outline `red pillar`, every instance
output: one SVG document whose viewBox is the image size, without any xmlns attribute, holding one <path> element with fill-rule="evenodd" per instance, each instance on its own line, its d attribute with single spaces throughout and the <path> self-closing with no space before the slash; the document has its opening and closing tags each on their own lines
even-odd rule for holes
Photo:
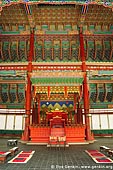
<svg viewBox="0 0 113 170">
<path fill-rule="evenodd" d="M 28 70 L 27 79 L 27 85 L 26 94 L 26 98 L 25 113 L 25 128 L 22 136 L 22 140 L 27 141 L 29 140 L 29 134 L 30 136 L 29 131 L 30 120 L 31 108 L 31 87 L 30 74 L 32 71 L 32 61 L 34 49 L 34 30 L 31 30 L 30 39 L 30 49 L 28 59 L 28 63 L 29 61 L 28 65 L 28 69 L 27 72 Z"/>
<path fill-rule="evenodd" d="M 83 84 L 83 88 L 84 102 L 84 111 L 85 117 L 86 131 L 86 140 L 90 140 L 92 139 L 91 136 L 90 124 L 89 117 L 89 94 L 88 89 L 87 78 L 86 67 L 85 56 L 84 47 L 84 43 L 82 31 L 82 27 L 81 26 L 79 31 L 80 45 L 80 54 L 82 62 L 82 70 L 85 74 Z"/>
<path fill-rule="evenodd" d="M 36 101 L 33 105 L 32 114 L 32 124 L 37 124 L 38 122 L 38 112 L 37 107 L 37 103 Z"/>
<path fill-rule="evenodd" d="M 29 73 L 27 79 L 27 83 L 26 98 L 26 106 L 25 111 L 26 109 L 25 120 L 25 127 L 24 132 L 22 138 L 22 140 L 27 141 L 29 141 L 29 130 L 30 120 L 31 106 L 31 85 Z"/>
</svg>

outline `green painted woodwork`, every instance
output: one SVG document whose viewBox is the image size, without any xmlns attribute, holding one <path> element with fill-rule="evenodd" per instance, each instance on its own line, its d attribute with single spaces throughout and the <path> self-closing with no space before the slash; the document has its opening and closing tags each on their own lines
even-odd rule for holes
<svg viewBox="0 0 113 170">
<path fill-rule="evenodd" d="M 90 31 L 94 31 L 95 29 L 95 25 L 90 25 L 89 28 Z"/>
<path fill-rule="evenodd" d="M 106 88 L 106 92 L 112 92 L 113 94 L 113 84 L 109 83 L 105 84 Z"/>
<path fill-rule="evenodd" d="M 24 109 L 25 107 L 25 101 L 22 101 L 22 102 L 18 104 L 17 101 L 13 103 L 9 102 L 11 101 L 3 102 L 0 101 L 0 107 L 2 108 L 9 109 Z M 2 106 L 3 107 L 1 107 L 1 106 Z"/>
<path fill-rule="evenodd" d="M 44 44 L 44 48 L 49 49 L 53 48 L 52 47 L 52 41 L 45 41 Z"/>
<path fill-rule="evenodd" d="M 69 41 L 62 41 L 62 48 L 68 48 L 68 50 L 70 46 Z"/>
<path fill-rule="evenodd" d="M 107 75 L 105 76 L 113 75 L 113 71 L 111 70 L 99 70 L 98 73 L 100 75 Z"/>
<path fill-rule="evenodd" d="M 25 41 L 20 41 L 19 44 L 19 48 L 21 49 L 25 49 L 26 43 Z"/>
<path fill-rule="evenodd" d="M 18 77 L 15 76 L 15 77 L 6 76 L 8 77 L 3 77 L 0 79 L 5 80 L 25 80 L 25 78 L 23 77 L 16 76 Z"/>
<path fill-rule="evenodd" d="M 113 135 L 113 129 L 106 129 L 102 130 L 90 130 L 92 131 L 94 135 Z"/>
<path fill-rule="evenodd" d="M 65 2 L 76 2 L 74 3 L 78 2 L 76 3 L 86 4 L 86 0 L 65 0 Z M 2 4 L 1 5 L 3 6 L 8 4 L 6 3 L 20 2 L 20 0 L 9 0 L 11 1 L 2 0 Z M 98 0 L 100 1 L 95 0 L 91 0 L 91 4 L 92 3 L 102 4 L 103 6 L 103 0 Z M 104 5 L 112 6 L 112 0 L 106 0 L 105 2 L 107 3 Z M 37 0 L 29 0 L 25 2 L 32 2 L 30 3 L 34 2 L 37 2 Z M 56 2 L 63 2 L 60 0 L 55 0 L 57 1 L 53 1 Z M 52 2 L 49 0 L 43 0 L 45 1 Z M 89 1 L 89 3 L 90 3 L 90 2 Z"/>
<path fill-rule="evenodd" d="M 105 50 L 106 48 L 109 49 L 110 49 L 110 41 L 104 41 Z"/>
<path fill-rule="evenodd" d="M 64 30 L 69 30 L 67 31 L 72 30 L 72 26 L 70 25 L 64 25 Z"/>
<path fill-rule="evenodd" d="M 97 34 L 112 34 L 112 31 L 103 31 L 99 30 L 101 31 L 95 31 L 92 33 Z"/>
<path fill-rule="evenodd" d="M 25 106 L 25 84 L 0 84 L 0 105 L 3 105 L 3 108 L 24 108 Z"/>
<path fill-rule="evenodd" d="M 25 29 L 24 26 L 19 25 L 18 27 L 19 31 L 23 31 Z"/>
<path fill-rule="evenodd" d="M 23 130 L 1 130 L 0 128 L 0 135 L 6 135 L 4 136 L 9 135 L 17 135 L 21 136 L 23 132 Z"/>
<path fill-rule="evenodd" d="M 16 84 L 14 84 L 10 86 L 10 93 L 15 93 L 16 96 L 17 87 Z"/>
<path fill-rule="evenodd" d="M 48 30 L 48 28 L 49 30 L 48 25 L 42 25 L 42 30 Z"/>
<path fill-rule="evenodd" d="M 19 105 L 15 103 L 16 104 L 9 104 L 8 106 L 8 103 L 6 108 L 11 109 L 21 109 L 25 108 L 25 104 L 24 106 L 25 103 L 23 103 Z"/>
<path fill-rule="evenodd" d="M 3 41 L 3 48 L 6 49 L 9 47 L 9 41 L 5 41 L 4 43 Z"/>
<path fill-rule="evenodd" d="M 20 34 L 20 31 L 1 31 L 1 34 L 12 34 L 10 35 L 15 34 L 15 35 L 18 34 L 16 35 Z"/>
<path fill-rule="evenodd" d="M 0 71 L 0 75 L 2 76 L 9 75 L 15 75 L 15 71 L 13 70 L 4 71 L 6 70 L 2 71 Z"/>
<path fill-rule="evenodd" d="M 110 29 L 112 32 L 113 34 L 113 24 L 112 26 L 111 24 Z"/>
<path fill-rule="evenodd" d="M 54 30 L 56 31 L 47 31 L 44 33 L 49 34 L 68 34 L 68 31 L 62 30 L 64 31 L 60 31 Z"/>
<path fill-rule="evenodd" d="M 112 77 L 110 76 L 93 76 L 88 79 L 93 80 L 101 80 L 99 81 L 104 80 L 112 80 Z"/>
<path fill-rule="evenodd" d="M 103 84 L 105 83 L 94 84 L 90 83 L 92 84 L 89 84 L 89 89 L 90 95 L 89 93 L 90 104 L 90 108 L 109 108 L 111 104 L 112 105 L 113 103 L 113 94 L 112 96 L 113 92 L 113 84 L 111 83 L 107 83 Z"/>
<path fill-rule="evenodd" d="M 51 78 L 53 77 L 48 78 L 44 77 L 46 78 L 31 78 L 32 85 L 33 84 L 48 85 L 49 84 L 50 86 L 50 84 L 54 85 L 58 84 L 63 85 L 61 84 L 65 85 L 64 84 L 66 85 L 75 84 L 82 84 L 83 80 L 83 78 L 78 78 L 74 77 L 76 78 L 72 77 L 74 78 L 68 77 L 60 77 L 62 78 L 57 77 Z"/>
<path fill-rule="evenodd" d="M 108 108 L 108 103 L 102 102 L 104 103 L 99 103 L 95 102 L 97 103 L 90 103 L 90 108 L 93 109 L 104 109 Z M 113 104 L 113 103 L 112 102 L 112 104 Z"/>
<path fill-rule="evenodd" d="M 7 94 L 8 90 L 8 84 L 1 84 L 2 92 L 6 92 Z"/>
<path fill-rule="evenodd" d="M 21 92 L 23 90 L 25 90 L 25 85 L 23 84 L 18 84 L 18 91 L 20 88 Z"/>
<path fill-rule="evenodd" d="M 0 130 L 0 135 L 6 135 L 4 136 L 9 135 L 14 135 L 21 136 L 23 132 L 23 130 Z M 92 132 L 95 136 L 98 135 L 113 135 L 113 129 L 105 129 L 103 130 L 91 130 Z"/>
<path fill-rule="evenodd" d="M 91 83 L 90 85 L 89 83 L 90 91 L 91 92 L 96 92 L 96 84 Z"/>
</svg>

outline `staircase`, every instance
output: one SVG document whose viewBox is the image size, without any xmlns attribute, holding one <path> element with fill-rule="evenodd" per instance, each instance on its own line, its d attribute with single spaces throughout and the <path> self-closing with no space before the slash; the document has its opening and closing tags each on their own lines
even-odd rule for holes
<svg viewBox="0 0 113 170">
<path fill-rule="evenodd" d="M 60 146 L 58 147 L 63 146 L 65 147 L 66 145 L 66 140 L 65 129 L 65 125 L 64 121 L 60 118 L 56 117 L 58 118 L 53 118 L 50 123 L 50 133 L 48 146 L 52 147 L 53 146 L 57 146 L 55 147 Z"/>
</svg>

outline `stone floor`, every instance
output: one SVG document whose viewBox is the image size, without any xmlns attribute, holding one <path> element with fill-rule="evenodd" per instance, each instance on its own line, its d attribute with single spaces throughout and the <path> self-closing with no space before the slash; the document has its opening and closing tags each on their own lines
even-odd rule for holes
<svg viewBox="0 0 113 170">
<path fill-rule="evenodd" d="M 108 170 L 113 169 L 113 163 L 107 164 L 106 163 L 102 164 L 98 163 L 100 164 L 95 163 L 85 152 L 85 150 L 90 149 L 98 149 L 99 151 L 99 146 L 102 145 L 109 146 L 107 147 L 113 148 L 113 138 L 111 137 L 107 138 L 103 137 L 105 138 L 96 138 L 96 140 L 94 143 L 90 144 L 85 144 L 79 145 L 81 144 L 76 145 L 72 145 L 68 147 L 64 150 L 64 148 L 47 148 L 46 146 L 32 145 L 28 145 L 20 143 L 18 138 L 18 143 L 19 151 L 17 152 L 24 151 L 35 150 L 35 152 L 33 156 L 27 163 L 23 164 L 20 163 L 16 164 L 7 163 L 7 160 L 4 164 L 0 164 L 0 170 L 95 170 L 93 169 L 100 170 Z M 8 151 L 13 146 L 7 146 L 7 143 L 8 139 L 5 139 L 1 138 L 0 141 L 0 151 Z M 8 160 L 12 159 L 12 157 L 9 159 Z"/>
</svg>

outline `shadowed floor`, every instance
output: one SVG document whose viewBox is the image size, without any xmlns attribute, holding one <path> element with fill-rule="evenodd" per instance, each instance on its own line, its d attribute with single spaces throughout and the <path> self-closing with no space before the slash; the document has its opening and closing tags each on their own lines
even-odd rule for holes
<svg viewBox="0 0 113 170">
<path fill-rule="evenodd" d="M 103 164 L 98 163 L 98 164 L 93 161 L 85 152 L 85 150 L 90 149 L 95 149 L 99 150 L 100 145 L 104 145 L 108 147 L 113 148 L 113 139 L 112 137 L 106 138 L 102 137 L 104 138 L 95 138 L 96 140 L 95 142 L 91 144 L 73 145 L 70 146 L 65 148 L 65 151 L 63 147 L 59 149 L 59 148 L 52 147 L 54 148 L 47 148 L 46 146 L 36 145 L 28 145 L 20 143 L 18 138 L 18 144 L 19 150 L 17 153 L 23 150 L 24 151 L 34 150 L 35 152 L 33 156 L 28 162 L 24 164 L 18 163 L 19 164 L 15 163 L 15 164 L 8 163 L 6 162 L 14 157 L 9 157 L 7 161 L 3 164 L 0 164 L 0 170 L 66 170 L 89 170 L 93 169 L 100 170 L 108 170 L 113 169 L 113 163 L 108 164 L 104 163 Z M 0 151 L 8 151 L 13 146 L 7 146 L 7 143 L 8 139 L 5 139 L 1 138 L 0 141 Z"/>
</svg>

